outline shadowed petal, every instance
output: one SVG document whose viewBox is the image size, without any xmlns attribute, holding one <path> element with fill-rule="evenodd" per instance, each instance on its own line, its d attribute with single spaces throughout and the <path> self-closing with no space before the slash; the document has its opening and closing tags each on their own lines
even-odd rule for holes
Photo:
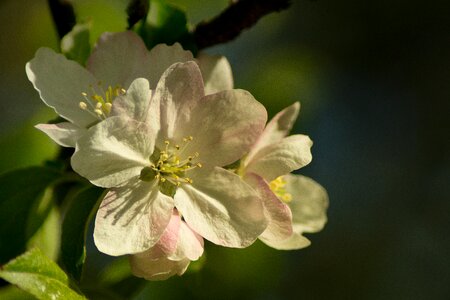
<svg viewBox="0 0 450 300">
<path fill-rule="evenodd" d="M 237 175 L 222 168 L 216 168 L 209 172 L 198 172 L 195 174 L 191 173 L 193 180 L 193 184 L 185 184 L 178 188 L 175 198 L 175 205 L 183 216 L 187 224 L 196 232 L 205 238 L 216 244 L 231 247 L 242 248 L 250 245 L 263 232 L 267 225 L 267 222 L 262 204 L 258 194 Z"/>
<path fill-rule="evenodd" d="M 175 275 L 182 275 L 186 270 L 190 262 L 187 258 L 182 260 L 176 261 L 171 260 L 166 257 L 156 258 L 152 258 L 153 255 L 152 250 L 130 256 L 130 264 L 132 273 L 136 276 L 147 280 L 156 281 L 165 280 Z"/>
<path fill-rule="evenodd" d="M 205 94 L 207 95 L 216 93 L 225 90 L 229 90 L 233 89 L 233 79 L 231 67 L 228 61 L 224 56 L 220 56 L 216 55 L 212 56 L 205 53 L 200 53 L 197 58 L 198 63 L 202 74 L 205 86 Z"/>
<path fill-rule="evenodd" d="M 161 130 L 162 140 L 173 138 L 180 130 L 191 118 L 191 111 L 197 104 L 199 100 L 204 94 L 203 82 L 198 65 L 194 62 L 188 62 L 186 63 L 178 63 L 173 65 L 165 71 L 158 83 L 154 94 L 154 98 L 159 99 L 161 107 Z"/>
<path fill-rule="evenodd" d="M 147 49 L 141 38 L 136 33 L 129 31 L 117 33 L 105 33 L 101 35 L 87 63 L 87 67 L 97 78 L 101 80 L 104 86 L 114 86 L 119 85 L 126 90 L 133 80 L 140 77 L 145 78 L 149 78 L 151 72 L 152 72 Z"/>
<path fill-rule="evenodd" d="M 327 192 L 322 186 L 310 178 L 304 176 L 288 174 L 285 178 L 287 183 L 286 188 L 287 191 L 292 194 L 293 200 L 288 204 L 292 210 L 294 231 L 300 233 L 304 232 L 311 233 L 321 231 L 327 221 L 326 210 L 327 210 L 329 201 Z"/>
<path fill-rule="evenodd" d="M 278 177 L 289 173 L 294 170 L 296 170 L 310 163 L 312 159 L 311 150 L 312 142 L 308 136 L 304 135 L 292 135 L 281 140 L 280 142 L 268 145 L 257 152 L 250 162 L 246 169 L 246 172 L 254 172 L 268 181 L 271 181 Z"/>
<path fill-rule="evenodd" d="M 83 135 L 87 133 L 87 128 L 82 128 L 69 122 L 61 122 L 63 123 L 51 124 L 39 124 L 35 126 L 38 129 L 45 133 L 54 141 L 59 145 L 65 147 L 75 147 L 77 140 Z"/>
<path fill-rule="evenodd" d="M 300 102 L 295 102 L 295 103 L 287 107 L 275 115 L 268 123 L 265 128 L 263 132 L 256 143 L 252 148 L 246 159 L 247 162 L 251 160 L 254 155 L 262 148 L 271 144 L 274 144 L 280 141 L 289 134 L 290 131 L 298 116 L 300 108 Z"/>
<path fill-rule="evenodd" d="M 290 208 L 286 204 L 279 200 L 275 194 L 271 190 L 266 181 L 261 177 L 255 174 L 250 173 L 245 175 L 244 180 L 252 186 L 257 191 L 258 191 L 263 202 L 266 214 L 269 220 L 269 223 L 266 229 L 259 238 L 262 240 L 277 241 L 284 240 L 292 235 L 293 231 L 292 224 L 292 216 Z"/>
<path fill-rule="evenodd" d="M 68 120 L 81 127 L 86 127 L 99 120 L 79 107 L 80 101 L 85 101 L 81 93 L 89 91 L 89 85 L 95 85 L 97 81 L 94 76 L 76 62 L 66 59 L 63 55 L 59 54 L 48 48 L 40 48 L 33 59 L 26 64 L 26 71 L 28 78 L 39 93 L 41 98 L 45 104 L 54 109 L 59 115 Z"/>
<path fill-rule="evenodd" d="M 142 252 L 148 249 L 157 243 L 170 221 L 173 209 L 173 199 L 159 192 L 156 182 L 145 182 L 135 178 L 129 182 L 124 186 L 109 190 L 102 202 L 96 216 L 94 234 L 94 240 L 97 247 L 101 252 L 115 256 Z"/>
<path fill-rule="evenodd" d="M 175 63 L 185 62 L 194 60 L 192 53 L 183 49 L 179 43 L 176 43 L 170 46 L 165 44 L 159 44 L 152 48 L 149 54 L 149 58 L 151 71 L 148 78 L 152 87 L 156 85 L 165 71 L 172 65 Z"/>
</svg>

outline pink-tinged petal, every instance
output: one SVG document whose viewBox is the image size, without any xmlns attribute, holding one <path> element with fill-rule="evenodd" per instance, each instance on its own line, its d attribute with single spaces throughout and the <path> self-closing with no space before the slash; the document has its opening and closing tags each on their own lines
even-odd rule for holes
<svg viewBox="0 0 450 300">
<path fill-rule="evenodd" d="M 287 192 L 291 193 L 293 200 L 288 204 L 292 210 L 293 218 L 293 227 L 295 232 L 300 233 L 313 233 L 322 230 L 327 221 L 326 213 L 329 202 L 328 195 L 325 189 L 319 184 L 310 178 L 304 176 L 291 174 L 286 176 L 285 176 Z"/>
<path fill-rule="evenodd" d="M 156 244 L 165 230 L 171 218 L 174 204 L 173 199 L 159 192 L 156 182 L 145 182 L 136 178 L 121 187 L 110 189 L 101 204 L 95 220 L 94 241 L 100 252 L 115 256 L 143 252 Z"/>
<path fill-rule="evenodd" d="M 63 123 L 51 124 L 39 124 L 34 127 L 40 130 L 46 134 L 54 141 L 59 145 L 65 147 L 75 147 L 77 140 L 82 136 L 87 133 L 87 128 L 82 128 L 72 123 L 68 122 L 61 122 Z"/>
<path fill-rule="evenodd" d="M 173 254 L 177 250 L 177 246 L 182 223 L 181 218 L 175 208 L 169 223 L 159 241 L 154 247 L 159 248 L 164 255 L 168 255 Z"/>
<path fill-rule="evenodd" d="M 295 102 L 295 103 L 287 107 L 275 115 L 269 122 L 266 126 L 263 132 L 256 143 L 252 148 L 246 159 L 246 163 L 247 162 L 251 161 L 252 157 L 262 148 L 271 144 L 277 143 L 287 136 L 291 130 L 298 116 L 300 109 L 300 102 Z"/>
<path fill-rule="evenodd" d="M 159 99 L 161 107 L 161 119 L 162 140 L 174 138 L 180 129 L 190 120 L 193 107 L 197 105 L 198 101 L 204 94 L 203 82 L 200 71 L 197 64 L 193 61 L 185 63 L 178 63 L 173 65 L 166 70 L 159 81 L 154 94 L 154 99 Z"/>
<path fill-rule="evenodd" d="M 152 70 L 151 69 L 148 52 L 144 43 L 138 35 L 130 31 L 116 33 L 106 33 L 102 34 L 97 43 L 97 44 L 88 60 L 87 65 L 88 70 L 92 72 L 97 78 L 101 80 L 104 87 L 119 85 L 126 90 L 133 80 L 137 78 L 149 78 Z"/>
<path fill-rule="evenodd" d="M 178 242 L 176 252 L 168 256 L 169 259 L 174 260 L 181 260 L 187 258 L 192 261 L 196 260 L 203 254 L 204 248 L 204 243 L 203 238 L 189 227 L 185 222 L 181 222 L 179 230 Z"/>
<path fill-rule="evenodd" d="M 260 193 L 260 196 L 263 201 L 266 214 L 269 220 L 269 223 L 265 231 L 261 234 L 260 239 L 264 240 L 277 241 L 285 240 L 293 234 L 292 221 L 292 214 L 290 209 L 286 204 L 279 200 L 275 194 L 271 190 L 268 184 L 263 178 L 255 174 L 245 174 L 244 180 Z"/>
<path fill-rule="evenodd" d="M 241 248 L 249 246 L 264 231 L 267 226 L 267 221 L 262 203 L 256 191 L 247 184 L 237 175 L 231 172 L 221 168 L 216 168 L 208 172 L 189 172 L 193 180 L 193 184 L 185 184 L 178 188 L 174 198 L 175 200 L 175 205 L 183 216 L 186 223 L 196 232 L 205 238 L 216 244 L 231 247 Z"/>
<path fill-rule="evenodd" d="M 231 67 L 228 61 L 224 56 L 220 56 L 216 55 L 212 56 L 205 53 L 200 53 L 197 58 L 198 63 L 202 74 L 205 86 L 205 94 L 207 95 L 216 93 L 221 91 L 233 89 L 233 79 Z"/>
<path fill-rule="evenodd" d="M 152 248 L 148 251 L 142 253 L 136 254 L 130 256 L 130 264 L 132 273 L 136 276 L 147 280 L 156 281 L 165 280 L 175 275 L 181 276 L 186 270 L 190 262 L 189 258 L 177 261 L 170 260 L 166 257 L 157 258 L 153 258 L 154 254 Z"/>
<path fill-rule="evenodd" d="M 110 116 L 125 116 L 140 122 L 146 122 L 149 116 L 159 128 L 159 101 L 158 103 L 156 112 L 151 105 L 152 101 L 150 86 L 147 80 L 143 78 L 138 78 L 132 82 L 125 95 L 117 96 L 113 102 L 112 108 Z"/>
<path fill-rule="evenodd" d="M 196 106 L 192 111 L 190 122 L 178 129 L 181 135 L 191 135 L 195 139 L 185 148 L 185 152 L 189 154 L 196 152 L 200 153 L 199 160 L 204 166 L 224 166 L 233 163 L 247 153 L 261 133 L 267 120 L 267 113 L 263 105 L 256 101 L 252 95 L 246 91 L 242 90 L 229 90 L 206 96 L 200 100 Z"/>
<path fill-rule="evenodd" d="M 275 249 L 280 250 L 296 250 L 304 248 L 310 245 L 311 243 L 307 238 L 298 233 L 293 233 L 290 237 L 284 240 L 280 241 L 276 241 L 268 239 L 261 238 L 259 239 L 267 245 Z"/>
<path fill-rule="evenodd" d="M 305 135 L 292 135 L 283 139 L 277 143 L 266 146 L 256 153 L 251 160 L 246 168 L 246 172 L 252 172 L 264 178 L 269 182 L 280 176 L 287 174 L 294 170 L 296 170 L 310 163 L 312 159 L 311 149 L 312 143 L 311 139 Z"/>
<path fill-rule="evenodd" d="M 80 101 L 85 101 L 81 93 L 89 91 L 89 86 L 97 84 L 94 76 L 81 66 L 75 62 L 67 59 L 62 55 L 56 53 L 52 50 L 47 48 L 40 48 L 33 59 L 26 64 L 26 71 L 28 78 L 39 93 L 41 98 L 45 104 L 52 108 L 62 117 L 81 127 L 87 127 L 99 120 L 79 107 Z"/>
<path fill-rule="evenodd" d="M 172 65 L 176 63 L 185 62 L 194 60 L 192 53 L 183 49 L 179 43 L 174 43 L 176 44 L 170 46 L 165 44 L 159 44 L 152 48 L 149 54 L 149 59 L 151 71 L 148 78 L 152 87 L 156 85 L 165 71 Z"/>
<path fill-rule="evenodd" d="M 139 176 L 142 169 L 149 165 L 149 157 L 153 153 L 154 145 L 154 137 L 156 134 L 153 129 L 143 123 L 137 122 L 128 118 L 115 117 L 111 117 L 90 128 L 84 136 L 78 140 L 76 150 L 71 159 L 71 164 L 74 170 L 82 176 L 86 178 L 96 185 L 103 187 L 114 187 L 122 184 L 135 176 Z"/>
</svg>

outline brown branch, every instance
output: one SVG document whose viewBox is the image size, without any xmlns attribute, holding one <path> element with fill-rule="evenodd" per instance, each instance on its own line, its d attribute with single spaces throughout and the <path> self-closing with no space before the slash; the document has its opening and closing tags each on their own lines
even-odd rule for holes
<svg viewBox="0 0 450 300">
<path fill-rule="evenodd" d="M 205 48 L 230 41 L 237 37 L 242 31 L 253 26 L 262 17 L 272 12 L 277 12 L 286 9 L 291 5 L 290 0 L 242 0 L 234 2 L 225 10 L 211 21 L 202 22 L 198 24 L 194 32 L 194 38 L 199 50 Z"/>
<path fill-rule="evenodd" d="M 59 38 L 62 39 L 62 37 L 72 30 L 73 27 L 76 23 L 76 19 L 73 7 L 69 0 L 48 0 L 48 3 L 54 23 L 58 33 Z"/>
</svg>

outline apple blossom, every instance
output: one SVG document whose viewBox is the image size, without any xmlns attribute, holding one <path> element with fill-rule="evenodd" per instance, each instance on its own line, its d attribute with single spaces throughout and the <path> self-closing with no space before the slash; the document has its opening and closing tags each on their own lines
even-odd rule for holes
<svg viewBox="0 0 450 300">
<path fill-rule="evenodd" d="M 36 127 L 45 133 L 57 143 L 65 147 L 75 147 L 76 141 L 85 134 L 88 128 L 109 116 L 114 99 L 118 96 L 124 94 L 133 80 L 137 78 L 145 78 L 149 81 L 152 88 L 156 87 L 157 82 L 165 70 L 174 63 L 195 60 L 191 52 L 183 50 L 180 44 L 176 43 L 171 46 L 160 44 L 148 51 L 140 37 L 130 31 L 118 33 L 103 33 L 88 60 L 86 68 L 70 60 L 48 48 L 40 48 L 33 59 L 26 66 L 26 74 L 39 94 L 44 103 L 55 110 L 59 115 L 68 121 L 55 124 L 38 124 Z M 233 89 L 233 82 L 230 65 L 225 57 L 201 54 L 196 61 L 200 66 L 205 82 L 205 94 L 210 94 L 223 90 Z"/>
<path fill-rule="evenodd" d="M 311 161 L 312 157 L 310 150 L 312 143 L 308 136 L 299 134 L 288 136 L 293 124 L 298 116 L 300 104 L 297 102 L 281 111 L 269 122 L 261 135 L 248 154 L 242 160 L 237 172 L 260 193 L 263 200 L 266 212 L 270 221 L 267 228 L 260 237 L 261 241 L 274 248 L 286 250 L 303 248 L 309 245 L 310 241 L 301 234 L 320 231 L 326 223 L 326 211 L 328 204 L 328 197 L 325 189 L 316 182 L 304 176 L 289 174 L 289 173 L 306 165 Z"/>
<path fill-rule="evenodd" d="M 110 255 L 141 253 L 152 247 L 159 241 L 170 221 L 173 208 L 177 209 L 190 228 L 208 240 L 219 245 L 234 247 L 247 247 L 266 229 L 267 222 L 259 195 L 235 173 L 222 168 L 238 160 L 249 150 L 263 130 L 267 117 L 266 109 L 247 92 L 242 90 L 228 90 L 205 96 L 202 75 L 197 63 L 191 62 L 173 64 L 163 74 L 154 91 L 150 91 L 148 80 L 140 78 L 134 81 L 129 89 L 134 90 L 121 97 L 117 107 L 118 113 L 90 128 L 86 134 L 78 140 L 76 150 L 71 161 L 73 169 L 96 185 L 109 189 L 98 210 L 95 223 L 94 240 L 99 250 Z"/>
</svg>

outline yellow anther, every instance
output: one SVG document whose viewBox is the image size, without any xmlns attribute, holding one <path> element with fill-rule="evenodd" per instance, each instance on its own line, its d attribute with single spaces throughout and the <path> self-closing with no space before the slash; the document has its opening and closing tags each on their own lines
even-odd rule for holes
<svg viewBox="0 0 450 300">
<path fill-rule="evenodd" d="M 95 109 L 94 112 L 98 115 L 100 116 L 103 115 L 103 114 L 102 110 L 99 109 Z"/>
<path fill-rule="evenodd" d="M 87 93 L 83 92 L 80 94 L 84 97 L 87 97 Z"/>
<path fill-rule="evenodd" d="M 163 177 L 161 177 L 160 180 L 161 182 L 165 182 L 167 180 Z"/>
<path fill-rule="evenodd" d="M 96 105 L 96 109 L 101 109 L 102 107 L 102 103 L 98 102 Z"/>
<path fill-rule="evenodd" d="M 187 138 L 190 142 L 191 140 L 192 142 L 193 138 L 192 136 L 188 136 Z"/>
<path fill-rule="evenodd" d="M 79 106 L 82 110 L 86 110 L 87 108 L 87 104 L 85 102 L 81 101 L 80 103 L 79 101 Z"/>
<path fill-rule="evenodd" d="M 168 145 L 171 143 L 167 140 L 163 142 L 167 145 Z"/>
<path fill-rule="evenodd" d="M 126 90 L 122 88 L 120 91 L 124 94 L 126 93 Z"/>
<path fill-rule="evenodd" d="M 175 145 L 175 147 L 178 151 L 180 148 L 180 146 L 179 145 Z"/>
<path fill-rule="evenodd" d="M 193 182 L 194 181 L 190 178 L 186 177 L 185 179 L 187 183 L 192 184 Z"/>
<path fill-rule="evenodd" d="M 197 163 L 196 166 L 200 168 L 202 168 L 202 164 L 201 163 Z"/>
</svg>

